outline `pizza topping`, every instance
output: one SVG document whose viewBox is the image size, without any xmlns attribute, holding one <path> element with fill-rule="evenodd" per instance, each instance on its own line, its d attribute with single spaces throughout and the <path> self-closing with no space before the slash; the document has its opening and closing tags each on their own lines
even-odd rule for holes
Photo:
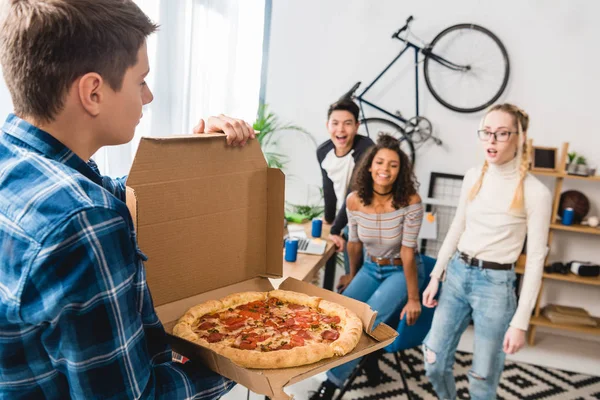
<svg viewBox="0 0 600 400">
<path fill-rule="evenodd" d="M 225 311 L 218 314 L 218 318 L 222 321 L 226 321 L 225 322 L 230 319 L 237 318 L 239 318 L 239 315 L 232 310 L 232 311 Z"/>
<path fill-rule="evenodd" d="M 266 352 L 271 351 L 273 350 L 269 347 L 270 343 L 266 344 L 260 345 L 260 348 L 262 352 Z"/>
<path fill-rule="evenodd" d="M 332 324 L 338 324 L 342 321 L 341 320 L 339 316 L 335 316 L 331 317 L 332 316 L 328 316 L 321 318 L 321 321 L 328 324 L 334 323 Z"/>
<path fill-rule="evenodd" d="M 291 303 L 287 306 L 292 310 L 299 310 L 306 309 L 306 306 L 292 303 Z"/>
<path fill-rule="evenodd" d="M 246 325 L 245 321 L 243 321 L 227 326 L 227 328 L 226 329 L 231 332 L 237 330 L 246 326 Z"/>
<path fill-rule="evenodd" d="M 270 319 L 265 322 L 266 327 L 267 326 L 268 326 L 276 328 L 278 327 L 278 324 L 274 321 Z"/>
<path fill-rule="evenodd" d="M 233 325 L 238 324 L 245 321 L 245 318 L 237 316 L 236 317 L 232 317 L 228 318 L 223 321 L 226 325 L 230 326 Z"/>
<path fill-rule="evenodd" d="M 215 328 L 212 328 L 207 330 L 209 331 L 207 332 L 212 333 L 219 333 L 219 330 Z"/>
<path fill-rule="evenodd" d="M 257 343 L 256 342 L 242 341 L 239 346 L 240 349 L 243 350 L 252 350 L 256 349 L 257 345 Z"/>
<path fill-rule="evenodd" d="M 304 339 L 308 339 L 308 340 L 312 339 L 312 336 L 308 332 L 304 330 L 301 330 L 297 332 L 297 336 L 302 338 Z"/>
<path fill-rule="evenodd" d="M 199 325 L 197 329 L 200 330 L 208 330 L 215 327 L 216 325 L 216 323 L 206 321 L 208 322 L 203 322 L 203 323 Z"/>
<path fill-rule="evenodd" d="M 213 343 L 221 341 L 224 337 L 224 335 L 216 332 L 215 332 L 208 334 L 207 340 L 209 343 Z"/>
<path fill-rule="evenodd" d="M 284 324 L 286 327 L 290 327 L 295 325 L 296 323 L 295 319 L 293 318 L 289 318 L 291 319 L 287 319 Z"/>
<path fill-rule="evenodd" d="M 261 315 L 257 312 L 252 311 L 248 310 L 241 310 L 239 313 L 241 316 L 251 318 L 257 320 L 261 318 Z"/>
<path fill-rule="evenodd" d="M 339 333 L 338 331 L 327 330 L 321 333 L 321 337 L 325 340 L 329 340 L 334 341 L 338 339 L 340 334 Z"/>
<path fill-rule="evenodd" d="M 293 347 L 297 347 L 305 345 L 304 344 L 304 339 L 301 337 L 297 335 L 291 337 L 291 343 L 290 343 Z"/>
</svg>

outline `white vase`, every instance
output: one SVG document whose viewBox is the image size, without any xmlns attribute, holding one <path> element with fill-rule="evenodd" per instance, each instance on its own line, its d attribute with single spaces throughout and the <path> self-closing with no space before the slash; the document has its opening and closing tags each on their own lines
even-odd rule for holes
<svg viewBox="0 0 600 400">
<path fill-rule="evenodd" d="M 568 164 L 567 168 L 567 172 L 570 174 L 576 174 L 577 172 L 577 166 L 576 164 L 572 162 L 573 163 Z"/>
<path fill-rule="evenodd" d="M 588 166 L 584 164 L 581 164 L 577 165 L 577 172 L 575 172 L 579 175 L 582 175 L 587 176 L 588 174 Z"/>
</svg>

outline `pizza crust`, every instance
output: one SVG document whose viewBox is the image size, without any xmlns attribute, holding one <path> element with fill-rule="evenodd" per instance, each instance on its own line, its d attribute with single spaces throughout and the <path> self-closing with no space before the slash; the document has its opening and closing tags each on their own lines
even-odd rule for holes
<svg viewBox="0 0 600 400">
<path fill-rule="evenodd" d="M 292 349 L 266 352 L 251 350 L 242 350 L 221 345 L 215 346 L 211 344 L 208 346 L 218 353 L 226 357 L 236 364 L 245 368 L 262 369 L 271 369 L 286 368 L 315 363 L 323 359 L 333 357 L 334 353 L 329 344 L 321 343 L 317 343 L 309 346 L 296 347 Z"/>
<path fill-rule="evenodd" d="M 224 309 L 230 308 L 234 308 L 240 305 L 249 303 L 255 301 L 261 301 L 267 299 L 267 293 L 263 292 L 242 292 L 238 293 L 232 294 L 220 300 L 222 304 Z"/>
<path fill-rule="evenodd" d="M 340 325 L 341 329 L 339 338 L 331 343 L 331 346 L 335 355 L 341 356 L 347 354 L 355 348 L 362 334 L 362 322 L 355 313 L 340 305 L 326 300 L 322 300 L 319 305 L 319 310 L 331 316 L 339 316 L 341 320 Z"/>
<path fill-rule="evenodd" d="M 289 291 L 279 290 L 275 290 L 268 292 L 268 298 L 275 298 L 292 303 L 308 306 L 313 308 L 317 308 L 322 299 L 318 297 L 311 296 L 301 293 Z"/>
<path fill-rule="evenodd" d="M 173 334 L 181 337 L 187 340 L 196 341 L 200 337 L 193 331 L 192 327 L 196 321 L 205 315 L 220 311 L 224 308 L 222 303 L 217 300 L 211 300 L 195 306 L 189 309 L 179 320 L 173 329 Z"/>
</svg>

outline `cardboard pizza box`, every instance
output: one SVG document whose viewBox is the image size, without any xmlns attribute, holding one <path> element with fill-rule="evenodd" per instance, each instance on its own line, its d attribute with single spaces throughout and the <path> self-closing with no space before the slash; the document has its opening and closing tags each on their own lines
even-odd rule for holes
<svg viewBox="0 0 600 400">
<path fill-rule="evenodd" d="M 165 138 L 142 138 L 127 181 L 128 189 L 127 203 L 135 222 L 139 248 L 149 257 L 145 264 L 148 283 L 158 315 L 168 333 L 174 350 L 192 360 L 199 359 L 214 371 L 272 399 L 289 399 L 283 388 L 336 366 L 384 347 L 392 342 L 398 333 L 384 323 L 373 329 L 376 313 L 366 304 L 291 278 L 284 280 L 278 288 L 314 295 L 342 304 L 356 313 L 363 322 L 364 332 L 356 348 L 346 356 L 327 359 L 306 366 L 271 370 L 248 369 L 238 366 L 225 357 L 170 334 L 178 319 L 191 307 L 204 301 L 247 290 L 268 291 L 274 289 L 269 278 L 280 278 L 282 274 L 282 247 L 284 212 L 284 176 L 279 169 L 268 168 L 258 142 L 253 140 L 244 148 L 227 146 L 223 134 L 172 136 Z"/>
</svg>

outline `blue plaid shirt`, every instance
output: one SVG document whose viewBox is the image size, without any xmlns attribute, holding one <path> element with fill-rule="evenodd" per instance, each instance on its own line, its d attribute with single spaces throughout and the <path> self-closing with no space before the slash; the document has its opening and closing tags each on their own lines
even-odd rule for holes
<svg viewBox="0 0 600 400">
<path fill-rule="evenodd" d="M 155 312 L 146 282 L 143 255 L 137 246 L 132 220 L 126 206 L 124 181 L 101 176 L 93 162 L 86 163 L 53 137 L 14 115 L 8 115 L 0 137 L 0 399 L 93 399 L 165 398 L 174 399 L 216 399 L 233 387 L 232 382 L 195 363 L 180 364 L 172 362 L 172 355 L 164 329 Z"/>
</svg>

